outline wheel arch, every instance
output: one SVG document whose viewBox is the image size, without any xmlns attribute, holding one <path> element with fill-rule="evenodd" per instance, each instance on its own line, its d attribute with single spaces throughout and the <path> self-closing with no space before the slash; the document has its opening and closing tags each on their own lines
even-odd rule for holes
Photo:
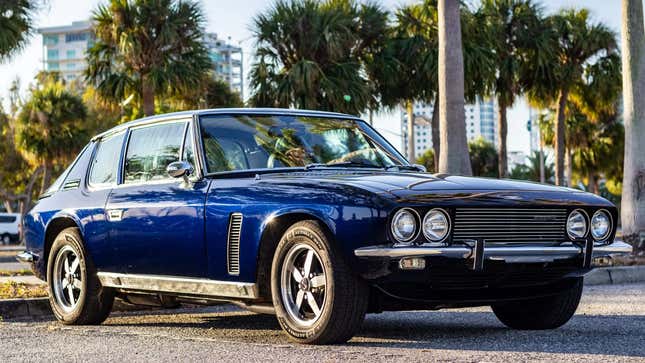
<svg viewBox="0 0 645 363">
<path fill-rule="evenodd" d="M 46 277 L 47 273 L 49 254 L 54 241 L 60 232 L 67 228 L 76 227 L 81 231 L 81 235 L 83 235 L 82 231 L 81 224 L 77 217 L 71 214 L 63 213 L 54 216 L 47 224 L 45 230 L 43 246 L 42 267 L 41 273 Z"/>
<path fill-rule="evenodd" d="M 276 248 L 284 232 L 295 223 L 306 220 L 312 220 L 317 221 L 329 236 L 331 243 L 335 243 L 335 226 L 333 222 L 319 213 L 311 211 L 301 210 L 293 210 L 277 214 L 273 214 L 266 219 L 262 225 L 262 231 L 259 243 L 258 250 L 256 274 L 256 281 L 259 291 L 260 297 L 264 300 L 271 301 L 271 267 Z"/>
</svg>

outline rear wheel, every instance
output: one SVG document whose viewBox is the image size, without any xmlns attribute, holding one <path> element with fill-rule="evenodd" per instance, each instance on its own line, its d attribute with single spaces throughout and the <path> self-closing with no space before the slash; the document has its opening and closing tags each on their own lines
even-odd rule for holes
<svg viewBox="0 0 645 363">
<path fill-rule="evenodd" d="M 76 325 L 82 325 L 99 324 L 107 318 L 111 310 L 114 299 L 114 290 L 103 288 L 96 275 L 96 270 L 81 241 L 82 241 L 78 228 L 66 228 L 56 238 L 49 253 L 47 277 L 49 292 L 49 299 L 52 310 L 57 319 L 65 324 Z"/>
<path fill-rule="evenodd" d="M 303 221 L 295 224 L 287 230 L 279 243 L 273 260 L 271 277 L 272 289 L 272 297 L 278 321 L 282 327 L 292 339 L 300 343 L 319 344 L 341 343 L 350 339 L 359 329 L 366 313 L 368 297 L 368 289 L 366 283 L 350 271 L 321 226 L 316 221 Z"/>
<path fill-rule="evenodd" d="M 11 238 L 9 234 L 3 234 L 1 237 L 1 241 L 3 245 L 9 245 L 11 242 Z"/>
<path fill-rule="evenodd" d="M 583 278 L 578 278 L 572 287 L 556 295 L 528 300 L 504 303 L 492 305 L 492 310 L 500 321 L 507 326 L 514 329 L 529 330 L 540 330 L 557 328 L 568 322 L 574 314 L 579 304 L 583 288 Z"/>
</svg>

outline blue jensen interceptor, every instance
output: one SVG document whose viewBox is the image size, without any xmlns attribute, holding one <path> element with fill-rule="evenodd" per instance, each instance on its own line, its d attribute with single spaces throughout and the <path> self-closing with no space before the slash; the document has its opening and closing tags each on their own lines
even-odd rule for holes
<svg viewBox="0 0 645 363">
<path fill-rule="evenodd" d="M 571 189 L 524 182 L 427 174 L 422 166 L 412 165 L 367 123 L 353 116 L 335 113 L 273 109 L 215 109 L 167 114 L 126 123 L 94 137 L 24 219 L 25 252 L 17 258 L 32 265 L 37 276 L 48 282 L 51 307 L 57 318 L 65 324 L 99 324 L 109 316 L 115 296 L 130 302 L 172 307 L 182 302 L 204 303 L 228 300 L 255 312 L 274 313 L 285 332 L 297 342 L 321 344 L 347 341 L 358 331 L 366 313 L 489 305 L 504 324 L 515 329 L 549 329 L 561 326 L 573 316 L 581 296 L 583 275 L 591 270 L 593 259 L 631 251 L 630 245 L 614 240 L 618 215 L 615 206 L 599 196 Z"/>
</svg>

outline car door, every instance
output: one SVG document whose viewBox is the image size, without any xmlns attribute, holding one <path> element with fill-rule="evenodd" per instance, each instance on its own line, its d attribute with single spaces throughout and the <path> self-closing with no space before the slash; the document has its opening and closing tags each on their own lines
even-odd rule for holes
<svg viewBox="0 0 645 363">
<path fill-rule="evenodd" d="M 181 178 L 170 178 L 166 172 L 167 165 L 181 159 L 194 163 L 193 151 L 192 124 L 190 120 L 177 120 L 135 127 L 129 130 L 120 183 L 112 191 L 108 199 L 106 211 L 110 225 L 110 240 L 116 255 L 121 259 L 122 272 L 133 274 L 158 275 L 193 277 L 204 277 L 207 271 L 204 238 L 204 205 L 208 187 L 207 180 L 193 180 L 188 184 Z"/>
</svg>

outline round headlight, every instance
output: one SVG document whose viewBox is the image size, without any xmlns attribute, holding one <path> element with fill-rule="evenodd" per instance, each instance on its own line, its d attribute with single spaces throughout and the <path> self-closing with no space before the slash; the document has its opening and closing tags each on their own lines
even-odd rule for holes
<svg viewBox="0 0 645 363">
<path fill-rule="evenodd" d="M 416 234 L 417 230 L 417 220 L 415 216 L 413 211 L 409 209 L 402 209 L 396 212 L 392 220 L 391 230 L 394 237 L 398 242 L 408 242 L 413 239 Z"/>
<path fill-rule="evenodd" d="M 422 228 L 424 236 L 431 242 L 439 242 L 444 240 L 448 235 L 450 228 L 450 223 L 449 218 L 446 212 L 441 209 L 433 209 L 427 212 L 423 220 Z"/>
<path fill-rule="evenodd" d="M 591 220 L 591 233 L 594 239 L 598 240 L 602 240 L 606 238 L 609 234 L 611 229 L 611 222 L 610 217 L 607 212 L 603 210 L 598 210 L 600 211 L 595 212 Z"/>
<path fill-rule="evenodd" d="M 587 220 L 585 214 L 582 210 L 575 210 L 571 212 L 567 220 L 567 226 L 566 224 L 567 233 L 571 239 L 580 239 L 585 237 L 587 233 Z"/>
</svg>

